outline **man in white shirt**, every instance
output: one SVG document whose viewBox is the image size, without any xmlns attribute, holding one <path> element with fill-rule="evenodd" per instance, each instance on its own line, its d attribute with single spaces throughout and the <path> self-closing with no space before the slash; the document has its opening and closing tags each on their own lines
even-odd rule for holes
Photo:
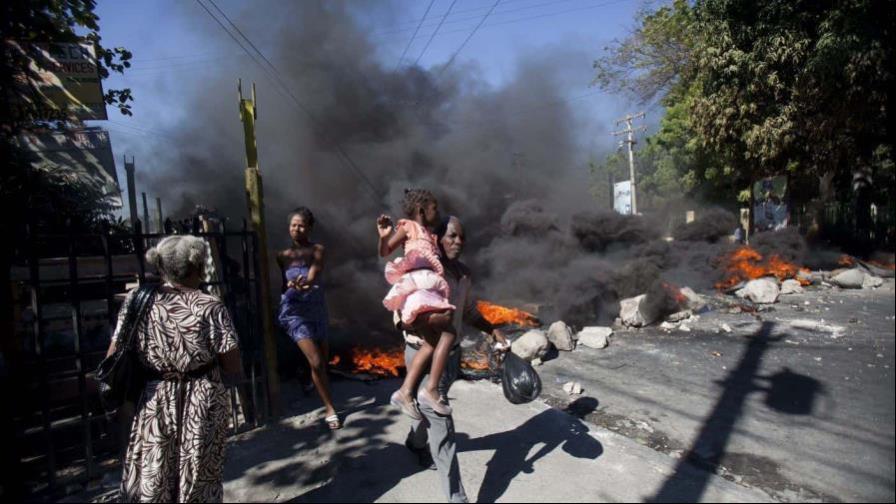
<svg viewBox="0 0 896 504">
<path fill-rule="evenodd" d="M 496 348 L 500 351 L 506 351 L 509 347 L 502 332 L 487 321 L 477 310 L 471 294 L 472 283 L 470 269 L 459 260 L 463 251 L 465 235 L 459 219 L 453 216 L 444 220 L 437 231 L 446 278 L 450 287 L 450 302 L 456 306 L 453 323 L 459 336 L 463 334 L 464 323 L 490 335 L 492 342 L 498 341 Z M 414 422 L 405 444 L 407 448 L 416 454 L 421 465 L 429 467 L 434 463 L 449 502 L 468 502 L 461 480 L 456 453 L 455 431 L 452 416 L 440 416 L 427 406 L 420 406 L 423 419 Z M 460 372 L 460 337 L 450 355 L 450 360 L 439 385 L 440 394 L 447 400 L 449 388 Z M 423 340 L 412 333 L 414 329 L 402 327 L 405 331 L 405 359 L 408 367 Z M 429 378 L 428 373 L 421 382 L 420 387 Z"/>
</svg>

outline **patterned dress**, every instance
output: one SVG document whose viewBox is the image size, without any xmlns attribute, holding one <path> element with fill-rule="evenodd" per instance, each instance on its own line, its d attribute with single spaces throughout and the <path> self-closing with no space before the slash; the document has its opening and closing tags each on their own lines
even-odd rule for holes
<svg viewBox="0 0 896 504">
<path fill-rule="evenodd" d="M 229 405 L 219 368 L 215 367 L 204 376 L 180 384 L 172 381 L 150 381 L 137 408 L 131 431 L 122 477 L 121 498 L 126 502 L 221 502 L 223 498 L 223 462 Z M 143 364 L 161 374 L 176 372 L 184 373 L 203 367 L 216 360 L 218 356 L 238 347 L 231 318 L 224 304 L 217 298 L 197 290 L 163 287 L 158 290 L 155 301 L 147 318 L 138 324 L 136 334 Z M 121 310 L 113 339 L 117 340 L 133 291 Z M 179 386 L 182 393 L 183 422 L 179 425 L 178 409 Z"/>
</svg>

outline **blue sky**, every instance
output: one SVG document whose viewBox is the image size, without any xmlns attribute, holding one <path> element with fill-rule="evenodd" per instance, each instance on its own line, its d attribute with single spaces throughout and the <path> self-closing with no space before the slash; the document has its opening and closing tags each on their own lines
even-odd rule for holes
<svg viewBox="0 0 896 504">
<path fill-rule="evenodd" d="M 122 165 L 122 155 L 145 151 L 147 144 L 173 142 L 171 127 L 179 121 L 189 120 L 192 94 L 179 92 L 181 87 L 195 86 L 205 70 L 234 60 L 247 67 L 247 74 L 258 73 L 253 63 L 197 2 L 164 0 L 129 2 L 100 0 L 97 9 L 104 44 L 108 47 L 123 46 L 134 52 L 133 67 L 123 76 L 115 75 L 103 83 L 106 88 L 130 87 L 136 97 L 131 118 L 109 109 L 110 121 L 99 123 L 111 131 L 116 163 Z M 497 87 L 513 76 L 520 55 L 535 51 L 563 49 L 574 55 L 573 70 L 564 79 L 563 97 L 578 110 L 583 123 L 580 142 L 589 151 L 605 151 L 616 142 L 610 135 L 614 119 L 638 107 L 622 97 L 607 95 L 590 86 L 591 62 L 612 39 L 624 36 L 634 25 L 636 13 L 643 4 L 642 0 L 502 0 L 458 55 L 454 65 L 475 65 L 482 79 Z M 430 0 L 379 2 L 358 0 L 350 4 L 357 22 L 369 29 L 381 63 L 386 67 L 398 65 L 401 54 L 407 49 L 402 66 L 418 61 L 425 68 L 446 62 L 494 4 L 494 0 L 435 0 L 415 39 L 410 40 Z M 239 24 L 240 15 L 277 20 L 276 2 L 273 7 L 253 12 L 251 3 L 233 0 L 217 0 L 217 5 Z M 247 30 L 245 34 L 265 52 L 265 33 Z M 452 11 L 424 53 L 423 48 L 452 2 Z M 258 79 L 259 93 L 272 91 L 273 83 Z M 123 182 L 123 170 L 119 165 L 119 180 Z"/>
</svg>

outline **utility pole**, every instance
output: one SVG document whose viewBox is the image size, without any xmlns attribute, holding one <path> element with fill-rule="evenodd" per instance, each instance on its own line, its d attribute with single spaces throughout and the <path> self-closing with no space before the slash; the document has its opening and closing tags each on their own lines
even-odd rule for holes
<svg viewBox="0 0 896 504">
<path fill-rule="evenodd" d="M 150 233 L 151 229 L 149 217 L 149 213 L 147 201 L 147 196 L 145 192 L 142 192 L 143 214 L 144 219 L 143 220 L 143 227 L 144 233 Z"/>
<path fill-rule="evenodd" d="M 248 211 L 251 225 L 258 237 L 258 245 L 259 269 L 257 273 L 260 291 L 260 314 L 262 318 L 265 356 L 267 367 L 267 384 L 271 415 L 278 418 L 280 411 L 280 397 L 276 344 L 274 336 L 273 314 L 270 299 L 271 287 L 269 275 L 269 262 L 265 223 L 262 176 L 258 167 L 255 122 L 257 117 L 255 86 L 253 82 L 251 99 L 243 99 L 240 79 L 238 86 L 239 110 L 244 129 L 247 165 L 245 172 L 245 179 Z"/>
<path fill-rule="evenodd" d="M 631 189 L 631 206 L 633 215 L 638 215 L 637 204 L 636 175 L 635 173 L 633 147 L 636 142 L 633 134 L 637 131 L 646 131 L 646 126 L 633 127 L 633 120 L 645 117 L 645 112 L 642 111 L 634 115 L 630 114 L 623 118 L 616 121 L 617 126 L 622 123 L 626 123 L 626 129 L 618 131 L 613 133 L 614 136 L 627 135 L 627 139 L 625 141 L 628 145 Z"/>
<path fill-rule="evenodd" d="M 163 223 L 164 223 L 162 208 L 161 198 L 157 196 L 156 201 L 156 218 L 157 232 L 161 234 L 165 232 Z"/>
<path fill-rule="evenodd" d="M 135 180 L 135 164 L 133 155 L 130 162 L 128 162 L 126 154 L 124 157 L 124 164 L 127 180 L 127 186 L 130 216 L 132 228 L 134 228 L 136 222 L 139 218 L 136 195 Z"/>
</svg>

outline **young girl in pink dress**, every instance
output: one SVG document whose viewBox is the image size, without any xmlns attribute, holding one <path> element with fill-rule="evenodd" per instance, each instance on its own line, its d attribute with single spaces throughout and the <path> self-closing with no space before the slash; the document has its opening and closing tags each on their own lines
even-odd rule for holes
<svg viewBox="0 0 896 504">
<path fill-rule="evenodd" d="M 387 257 L 403 245 L 404 256 L 387 263 L 385 270 L 386 279 L 392 286 L 383 303 L 388 310 L 400 312 L 401 325 L 423 337 L 425 342 L 413 360 L 401 388 L 392 395 L 390 402 L 415 419 L 421 418 L 412 394 L 425 372 L 428 361 L 432 359 L 429 378 L 425 387 L 421 387 L 417 394 L 417 401 L 430 407 L 438 414 L 451 415 L 450 407 L 441 401 L 437 386 L 446 366 L 456 335 L 452 322 L 454 307 L 449 301 L 449 287 L 445 279 L 436 236 L 432 230 L 440 221 L 437 200 L 430 191 L 419 189 L 407 189 L 402 207 L 407 218 L 401 219 L 395 228 L 387 215 L 381 215 L 377 221 L 380 257 Z"/>
</svg>

